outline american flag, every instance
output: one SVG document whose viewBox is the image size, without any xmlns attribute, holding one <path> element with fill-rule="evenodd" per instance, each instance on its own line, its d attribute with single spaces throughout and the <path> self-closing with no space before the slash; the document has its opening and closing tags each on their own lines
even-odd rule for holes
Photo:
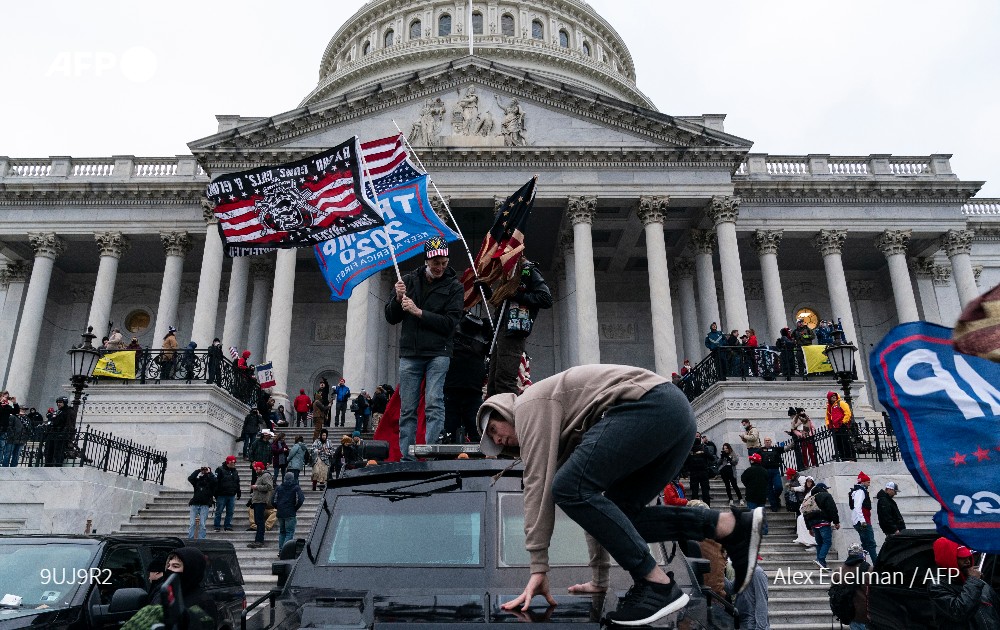
<svg viewBox="0 0 1000 630">
<path fill-rule="evenodd" d="M 206 189 L 206 196 L 215 206 L 214 212 L 219 221 L 219 229 L 229 255 L 240 255 L 246 249 L 258 254 L 269 249 L 306 247 L 340 236 L 384 225 L 379 214 L 361 192 L 360 157 L 360 144 L 356 136 L 340 145 L 298 161 L 223 175 L 215 179 Z"/>
<path fill-rule="evenodd" d="M 475 289 L 476 275 L 481 283 L 491 284 L 499 280 L 505 281 L 510 279 L 524 250 L 524 234 L 535 197 L 536 178 L 532 178 L 501 205 L 497 212 L 493 225 L 483 241 L 472 266 L 463 273 L 462 280 L 464 291 L 464 307 L 469 310 L 480 300 L 480 294 Z"/>
<path fill-rule="evenodd" d="M 423 173 L 410 161 L 403 136 L 400 134 L 361 144 L 361 150 L 367 172 L 364 189 L 370 200 L 375 201 L 371 191 L 373 186 L 376 194 L 381 195 L 390 189 L 417 178 Z"/>
<path fill-rule="evenodd" d="M 527 388 L 533 384 L 530 374 L 530 358 L 526 353 L 522 353 L 519 365 L 517 377 L 518 395 L 522 394 Z"/>
</svg>

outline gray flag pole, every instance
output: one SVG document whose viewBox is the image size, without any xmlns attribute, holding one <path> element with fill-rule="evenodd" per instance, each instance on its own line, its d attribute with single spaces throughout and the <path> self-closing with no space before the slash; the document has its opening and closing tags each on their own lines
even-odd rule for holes
<svg viewBox="0 0 1000 630">
<path fill-rule="evenodd" d="M 479 282 L 479 278 L 475 262 L 463 233 L 451 211 L 448 203 L 442 194 L 424 166 L 418 155 L 409 142 L 407 137 L 402 131 L 394 119 L 391 119 L 393 123 L 400 135 L 403 139 L 409 154 L 413 156 L 421 170 L 427 175 L 435 193 L 441 201 L 449 218 L 457 233 L 470 262 L 470 268 L 475 278 L 486 313 L 491 325 L 494 326 L 493 318 L 487 303 L 488 302 L 483 287 Z"/>
<path fill-rule="evenodd" d="M 366 177 L 371 185 L 371 190 L 374 197 L 376 205 L 380 207 L 380 203 L 373 179 L 370 174 L 363 152 L 359 150 L 358 153 L 360 161 Z M 398 281 L 402 282 L 401 274 L 398 265 L 398 263 L 391 237 L 386 232 L 386 240 Z M 362 192 L 365 193 L 364 186 L 362 186 Z M 360 140 L 357 145 L 360 147 Z"/>
</svg>

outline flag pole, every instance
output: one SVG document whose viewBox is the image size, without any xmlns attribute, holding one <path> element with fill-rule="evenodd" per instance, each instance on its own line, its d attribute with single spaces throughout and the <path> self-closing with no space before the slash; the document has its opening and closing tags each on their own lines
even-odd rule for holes
<svg viewBox="0 0 1000 630">
<path fill-rule="evenodd" d="M 368 180 L 371 186 L 371 192 L 375 199 L 376 206 L 380 207 L 380 203 L 376 189 L 365 159 L 363 152 L 359 150 L 358 153 L 365 176 Z M 402 279 L 392 240 L 387 234 L 386 240 L 398 281 L 402 283 Z M 357 143 L 360 145 L 360 141 Z"/>
<path fill-rule="evenodd" d="M 483 304 L 492 327 L 494 324 L 492 315 L 487 304 L 488 301 L 483 288 L 479 281 L 479 276 L 476 267 L 474 258 L 471 253 L 466 240 L 457 222 L 450 209 L 449 205 L 420 159 L 419 156 L 410 144 L 406 135 L 402 131 L 394 119 L 391 119 L 393 123 L 400 135 L 403 139 L 409 154 L 415 158 L 419 167 L 427 175 L 435 193 L 441 201 L 443 206 L 457 233 L 470 262 L 470 268 L 476 280 Z"/>
<path fill-rule="evenodd" d="M 474 54 L 474 47 L 473 24 L 473 4 L 472 0 L 469 0 L 468 17 L 469 50 L 469 54 L 470 56 Z"/>
</svg>

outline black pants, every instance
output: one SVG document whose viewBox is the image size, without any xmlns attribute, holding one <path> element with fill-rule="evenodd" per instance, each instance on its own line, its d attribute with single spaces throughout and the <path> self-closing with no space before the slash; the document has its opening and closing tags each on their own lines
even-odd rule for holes
<svg viewBox="0 0 1000 630">
<path fill-rule="evenodd" d="M 702 500 L 710 506 L 711 502 L 709 479 L 707 473 L 692 473 L 690 477 L 690 498 Z"/>
<path fill-rule="evenodd" d="M 487 397 L 500 393 L 518 393 L 517 377 L 520 365 L 521 358 L 525 345 L 526 337 L 513 337 L 504 335 L 502 331 L 497 337 L 496 346 L 490 360 L 487 384 Z"/>
<path fill-rule="evenodd" d="M 852 441 L 852 432 L 850 426 L 846 426 L 840 428 L 834 429 L 834 439 L 835 455 L 836 459 L 842 461 L 855 460 L 856 458 Z"/>
<path fill-rule="evenodd" d="M 464 428 L 464 437 L 471 442 L 478 442 L 480 438 L 476 420 L 478 410 L 482 403 L 482 397 L 481 390 L 452 388 L 444 390 L 445 418 L 445 433 L 453 444 L 458 444 L 463 442 L 460 430 Z"/>
<path fill-rule="evenodd" d="M 308 412 L 296 412 L 296 427 L 302 426 L 307 428 L 308 424 Z"/>
<path fill-rule="evenodd" d="M 734 491 L 738 500 L 742 501 L 743 498 L 735 477 L 734 471 L 732 466 L 725 466 L 720 469 L 720 476 L 725 486 L 727 495 L 729 500 L 733 500 L 732 492 Z"/>
<path fill-rule="evenodd" d="M 335 408 L 334 426 L 344 427 L 346 421 L 347 399 L 343 401 L 337 401 Z M 328 419 L 324 426 L 330 427 L 330 423 Z"/>
</svg>

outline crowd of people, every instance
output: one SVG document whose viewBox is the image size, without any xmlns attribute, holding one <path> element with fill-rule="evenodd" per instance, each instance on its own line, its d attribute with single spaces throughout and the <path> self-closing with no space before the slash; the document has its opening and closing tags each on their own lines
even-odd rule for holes
<svg viewBox="0 0 1000 630">
<path fill-rule="evenodd" d="M 48 408 L 44 416 L 34 408 L 20 405 L 16 397 L 7 391 L 0 391 L 0 467 L 35 466 L 62 466 L 70 454 L 81 457 L 82 453 L 75 453 L 76 415 L 67 398 L 62 396 L 56 399 L 55 406 Z M 28 446 L 34 446 L 29 453 Z"/>
</svg>

